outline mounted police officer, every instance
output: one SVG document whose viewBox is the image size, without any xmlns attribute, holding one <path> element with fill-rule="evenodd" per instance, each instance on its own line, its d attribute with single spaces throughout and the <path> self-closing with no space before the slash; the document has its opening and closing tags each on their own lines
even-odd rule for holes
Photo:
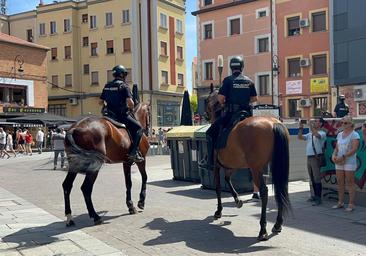
<svg viewBox="0 0 366 256">
<path fill-rule="evenodd" d="M 129 87 L 125 80 L 128 73 L 125 67 L 121 65 L 117 65 L 112 69 L 113 75 L 115 79 L 113 81 L 106 84 L 100 97 L 106 104 L 106 114 L 110 117 L 121 123 L 125 124 L 132 137 L 132 143 L 129 155 L 129 160 L 136 162 L 140 162 L 144 159 L 139 155 L 138 150 L 141 138 L 143 134 L 143 130 L 139 122 L 128 113 L 133 110 L 134 106 L 133 98 Z"/>
<path fill-rule="evenodd" d="M 343 95 L 339 95 L 338 100 L 339 98 L 339 102 L 335 107 L 334 112 L 334 116 L 338 118 L 341 118 L 347 115 L 348 115 L 349 111 L 349 107 L 345 102 L 345 96 Z"/>
<path fill-rule="evenodd" d="M 206 132 L 208 143 L 208 166 L 213 166 L 214 158 L 214 148 L 216 144 L 216 138 L 218 137 L 221 127 L 229 122 L 234 114 L 240 111 L 247 111 L 250 116 L 251 114 L 251 103 L 257 101 L 257 95 L 255 87 L 253 82 L 247 77 L 242 74 L 242 71 L 244 67 L 244 63 L 241 57 L 233 57 L 230 61 L 230 68 L 232 72 L 232 75 L 225 78 L 221 87 L 218 93 L 218 100 L 221 105 L 225 106 L 226 111 L 224 116 L 222 116 L 216 120 Z"/>
</svg>

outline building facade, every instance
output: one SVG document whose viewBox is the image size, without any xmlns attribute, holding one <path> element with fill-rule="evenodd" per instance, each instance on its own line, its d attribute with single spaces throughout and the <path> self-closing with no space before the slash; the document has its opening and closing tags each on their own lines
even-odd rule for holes
<svg viewBox="0 0 366 256">
<path fill-rule="evenodd" d="M 28 42 L 0 32 L 0 117 L 4 118 L 21 115 L 24 113 L 43 113 L 47 109 L 48 103 L 48 94 L 46 81 L 47 77 L 47 54 L 48 48 L 43 46 Z"/>
<path fill-rule="evenodd" d="M 180 105 L 186 84 L 185 61 L 185 36 L 184 32 L 185 16 L 185 1 L 181 0 L 168 1 L 164 0 L 93 0 L 76 1 L 72 0 L 45 5 L 41 4 L 33 11 L 8 16 L 8 26 L 4 25 L 4 31 L 8 27 L 9 34 L 47 46 L 51 49 L 47 56 L 48 68 L 47 80 L 49 85 L 49 112 L 70 117 L 74 117 L 86 114 L 100 114 L 99 97 L 105 83 L 112 80 L 112 69 L 115 65 L 122 64 L 130 71 L 127 81 L 130 85 L 137 84 L 140 92 L 140 100 L 151 104 L 152 120 L 153 126 L 167 126 L 178 125 L 180 120 Z"/>
<path fill-rule="evenodd" d="M 332 85 L 334 85 L 339 94 L 344 94 L 346 97 L 346 101 L 350 107 L 350 115 L 360 117 L 366 117 L 366 70 L 364 66 L 364 62 L 366 58 L 366 32 L 364 28 L 366 25 L 366 17 L 363 12 L 366 7 L 366 2 L 361 0 L 344 1 L 340 0 L 330 0 L 330 7 L 331 31 L 331 61 L 332 65 L 331 76 Z"/>
<path fill-rule="evenodd" d="M 271 28 L 271 8 L 270 1 L 266 0 L 243 0 L 239 1 L 223 0 L 197 0 L 197 6 L 198 10 L 192 13 L 197 17 L 198 49 L 198 58 L 197 62 L 198 78 L 198 87 L 197 85 L 199 108 L 199 113 L 203 114 L 205 110 L 205 106 L 204 101 L 208 94 L 210 85 L 219 86 L 224 77 L 232 74 L 229 65 L 230 59 L 235 56 L 241 56 L 244 60 L 245 65 L 243 73 L 247 76 L 252 79 L 255 84 L 259 98 L 259 104 L 276 104 L 275 100 L 277 89 L 272 86 L 274 80 L 272 74 L 271 57 L 272 59 Z M 218 63 L 218 55 L 222 55 L 223 59 L 222 63 Z M 222 66 L 222 73 L 221 78 L 218 70 L 218 66 Z"/>
<path fill-rule="evenodd" d="M 276 0 L 276 21 L 278 44 L 278 55 L 280 71 L 279 76 L 279 99 L 283 117 L 288 118 L 308 118 L 321 115 L 321 111 L 331 111 L 333 105 L 332 102 L 331 89 L 329 85 L 330 69 L 329 26 L 329 0 L 308 1 L 294 0 Z"/>
</svg>

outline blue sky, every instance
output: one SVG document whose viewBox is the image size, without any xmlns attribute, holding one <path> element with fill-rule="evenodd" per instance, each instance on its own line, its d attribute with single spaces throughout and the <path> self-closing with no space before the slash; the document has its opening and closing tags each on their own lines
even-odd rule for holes
<svg viewBox="0 0 366 256">
<path fill-rule="evenodd" d="M 196 29 L 196 21 L 195 17 L 191 15 L 192 11 L 196 10 L 196 1 L 190 0 L 186 2 L 186 29 L 185 27 L 186 35 L 186 52 L 185 50 L 186 58 L 187 82 L 187 86 L 190 92 L 192 91 L 192 82 L 191 65 L 194 57 L 197 56 Z M 31 10 L 35 9 L 37 4 L 39 4 L 39 0 L 8 0 L 8 14 L 12 14 Z M 44 0 L 43 3 L 49 3 L 54 2 L 51 0 Z"/>
</svg>

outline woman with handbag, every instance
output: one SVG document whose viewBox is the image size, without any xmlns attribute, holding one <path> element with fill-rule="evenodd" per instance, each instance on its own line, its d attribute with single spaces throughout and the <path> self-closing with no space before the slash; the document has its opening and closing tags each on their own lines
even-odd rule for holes
<svg viewBox="0 0 366 256">
<path fill-rule="evenodd" d="M 344 208 L 344 203 L 345 181 L 347 185 L 349 193 L 349 202 L 348 206 L 345 210 L 348 212 L 352 212 L 354 209 L 354 201 L 356 189 L 355 186 L 354 176 L 357 165 L 356 152 L 358 148 L 359 144 L 360 137 L 358 133 L 354 131 L 354 124 L 350 116 L 344 116 L 341 121 L 343 131 L 337 135 L 337 142 L 336 147 L 332 155 L 332 160 L 335 164 L 337 180 L 338 188 L 338 204 L 331 207 L 334 209 Z"/>
</svg>

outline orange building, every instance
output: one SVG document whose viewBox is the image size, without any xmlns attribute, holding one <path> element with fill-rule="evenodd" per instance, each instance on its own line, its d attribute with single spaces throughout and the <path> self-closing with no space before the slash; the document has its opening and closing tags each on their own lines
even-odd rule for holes
<svg viewBox="0 0 366 256">
<path fill-rule="evenodd" d="M 277 98 L 277 88 L 273 88 L 272 84 L 271 65 L 271 28 L 270 1 L 266 0 L 243 0 L 239 1 L 225 0 L 200 0 L 198 6 L 198 10 L 192 13 L 197 17 L 198 51 L 197 67 L 198 71 L 198 79 L 197 84 L 199 112 L 202 115 L 204 111 L 204 100 L 207 96 L 209 89 L 211 83 L 218 87 L 220 84 L 220 76 L 218 70 L 218 56 L 222 55 L 223 59 L 222 66 L 223 69 L 221 79 L 231 74 L 229 67 L 230 59 L 235 56 L 239 56 L 243 57 L 245 65 L 243 73 L 254 81 L 259 97 L 259 103 L 276 104 L 275 98 Z"/>
<path fill-rule="evenodd" d="M 282 116 L 286 118 L 308 118 L 321 115 L 321 111 L 331 111 L 331 92 L 329 84 L 329 58 L 330 54 L 329 49 L 329 17 L 328 13 L 329 0 L 306 1 L 300 0 L 276 0 L 276 21 L 278 44 L 278 56 L 280 69 L 279 80 L 279 99 L 282 110 Z"/>
<path fill-rule="evenodd" d="M 0 116 L 13 116 L 20 115 L 24 113 L 42 113 L 47 109 L 48 101 L 48 96 L 46 80 L 47 76 L 46 70 L 47 66 L 47 62 L 46 58 L 49 48 L 20 39 L 6 34 L 0 33 Z"/>
</svg>

